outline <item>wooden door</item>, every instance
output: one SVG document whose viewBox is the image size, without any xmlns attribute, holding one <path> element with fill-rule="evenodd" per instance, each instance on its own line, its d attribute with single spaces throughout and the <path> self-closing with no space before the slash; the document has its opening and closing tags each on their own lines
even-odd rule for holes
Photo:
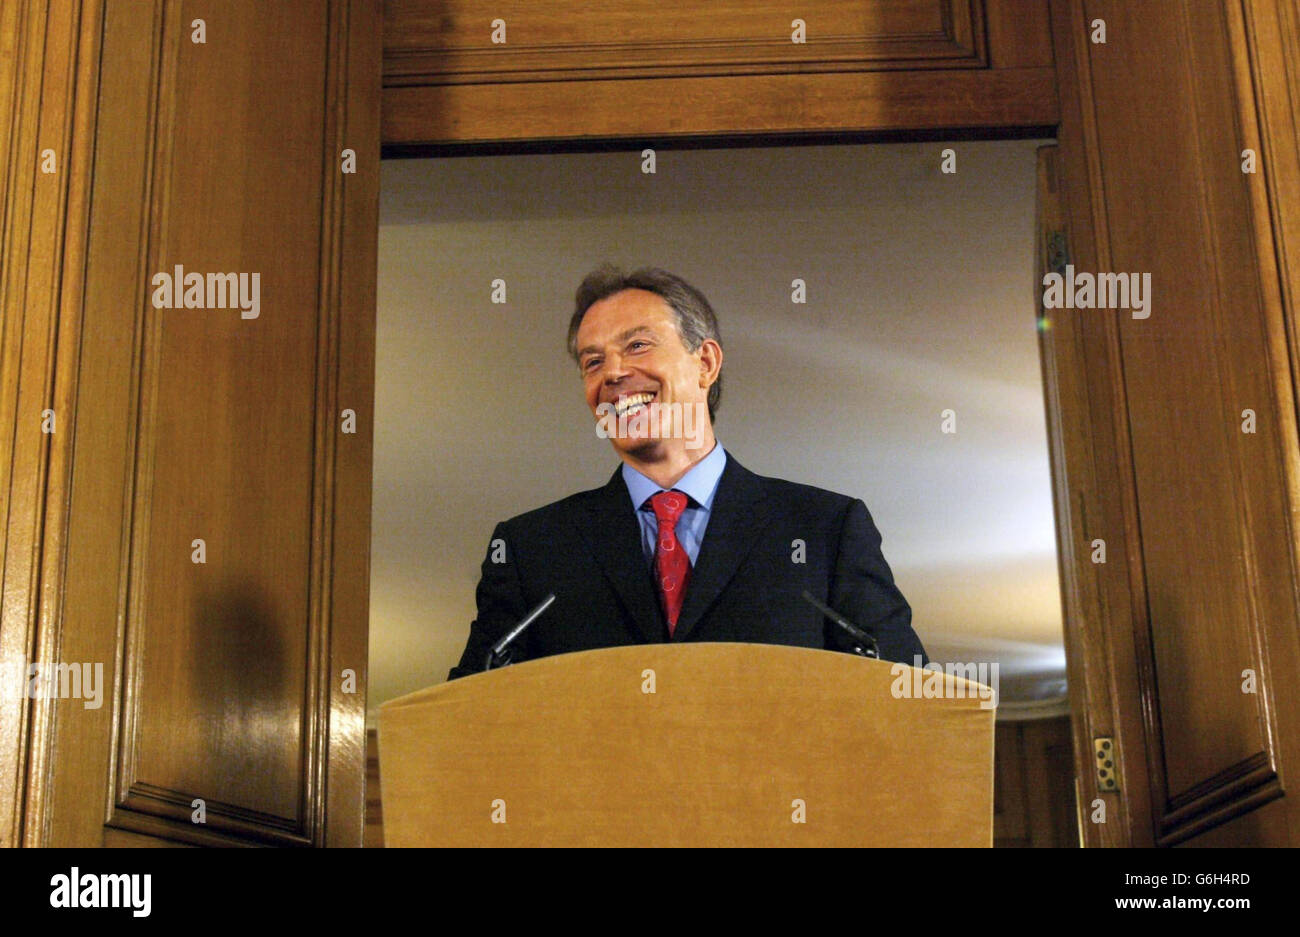
<svg viewBox="0 0 1300 937">
<path fill-rule="evenodd" d="M 8 781 L 4 841 L 38 845 L 205 843 L 360 846 L 363 808 L 371 432 L 379 155 L 380 0 L 86 2 L 28 6 L 23 20 L 6 4 L 6 42 L 17 44 L 19 74 L 44 84 L 45 106 L 4 122 L 23 133 L 23 167 L 7 173 L 14 196 L 33 200 L 35 217 L 55 219 L 28 244 L 25 278 L 53 278 L 53 307 L 28 307 L 20 351 L 7 319 L 5 360 L 22 378 L 13 417 L 18 452 L 8 488 L 23 517 L 9 517 L 3 645 L 6 659 L 103 669 L 98 704 L 70 681 L 52 698 L 4 699 L 3 745 L 16 759 Z M 58 151 L 59 174 L 43 176 L 26 161 L 47 143 Z M 41 434 L 44 410 L 54 411 L 56 432 Z"/>
<path fill-rule="evenodd" d="M 1294 101 L 1300 46 L 1295 4 L 1263 0 L 1204 3 L 1185 0 L 1053 0 L 1051 10 L 1061 106 L 1058 168 L 1047 162 L 1042 191 L 1059 191 L 1063 218 L 1043 217 L 1040 247 L 1044 269 L 1150 275 L 1148 308 L 1088 308 L 1049 308 L 1043 331 L 1083 831 L 1089 844 L 1300 844 L 1300 837 L 1300 616 L 1296 557 L 1300 451 L 1297 445 L 1294 377 L 1297 241 L 1296 111 Z M 1095 746 L 1111 741 L 1099 762 Z M 1097 770 L 1114 761 L 1109 778 Z"/>
</svg>

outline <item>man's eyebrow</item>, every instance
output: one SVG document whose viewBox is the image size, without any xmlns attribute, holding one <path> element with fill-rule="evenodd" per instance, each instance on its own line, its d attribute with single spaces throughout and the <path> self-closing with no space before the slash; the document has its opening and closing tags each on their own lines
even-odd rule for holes
<svg viewBox="0 0 1300 937">
<path fill-rule="evenodd" d="M 615 337 L 613 342 L 618 343 L 626 341 L 638 333 L 647 332 L 653 335 L 655 331 L 649 326 L 645 325 L 641 325 L 626 330 Z M 580 358 L 584 355 L 590 353 L 599 353 L 599 347 L 592 345 L 588 345 L 578 351 L 576 355 Z"/>
</svg>

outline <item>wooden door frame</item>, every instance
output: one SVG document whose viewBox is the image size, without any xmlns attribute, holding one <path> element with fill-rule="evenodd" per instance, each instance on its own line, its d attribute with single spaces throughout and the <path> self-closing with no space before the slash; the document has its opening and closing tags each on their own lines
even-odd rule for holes
<svg viewBox="0 0 1300 937">
<path fill-rule="evenodd" d="M 0 292 L 3 333 L 0 342 L 0 487 L 0 573 L 0 661 L 52 660 L 55 636 L 42 623 L 57 604 L 60 563 L 66 543 L 68 448 L 54 443 L 73 429 L 71 360 L 56 349 L 79 329 L 89 215 L 92 133 L 98 86 L 100 12 L 94 4 L 32 0 L 3 5 L 0 40 L 8 54 L 0 57 L 0 150 L 8 158 L 0 178 L 0 206 L 4 208 Z M 24 682 L 10 665 L 0 676 L 0 848 L 40 842 L 44 833 L 39 824 L 53 708 L 44 699 L 27 706 Z M 32 433 L 33 419 L 48 409 L 54 412 L 53 432 Z M 58 172 L 42 173 L 36 155 L 44 149 L 54 152 Z"/>
<path fill-rule="evenodd" d="M 1049 184 L 1060 200 L 1058 226 L 1067 256 L 1079 269 L 1112 269 L 1102 165 L 1106 155 L 1092 101 L 1089 10 L 1083 0 L 1045 0 L 1045 5 L 1016 6 L 1016 12 L 1047 10 L 1052 53 L 1049 67 L 1037 60 L 1013 61 L 1020 71 L 1000 75 L 1016 88 L 1005 112 L 991 105 L 989 76 L 915 72 L 822 76 L 822 89 L 785 75 L 754 87 L 758 95 L 791 103 L 788 115 L 766 99 L 751 112 L 715 105 L 682 78 L 668 95 L 629 80 L 615 89 L 608 83 L 481 85 L 469 92 L 450 84 L 414 87 L 406 74 L 385 90 L 384 135 L 386 156 L 560 152 L 652 146 L 663 148 L 984 139 L 1031 135 L 1057 139 Z M 1220 806 L 1207 799 L 1205 810 L 1170 834 L 1157 829 L 1152 781 L 1163 774 L 1159 713 L 1124 375 L 1117 316 L 1061 317 L 1062 327 L 1041 333 L 1045 400 L 1048 421 L 1081 832 L 1086 846 L 1145 846 L 1183 841 L 1282 795 L 1276 782 Z M 1300 116 L 1297 12 L 1283 0 L 1230 0 L 1225 8 L 1236 81 L 1233 91 L 1248 139 L 1259 140 L 1268 186 L 1253 188 L 1255 233 L 1278 373 L 1300 358 L 1300 335 L 1290 325 L 1300 287 L 1300 165 L 1296 155 Z M 1095 766 L 1094 740 L 1108 740 L 1116 747 L 1116 786 L 1103 786 Z M 1281 415 L 1295 412 L 1295 376 L 1275 388 Z M 1090 543 L 1103 533 L 1115 562 L 1106 567 L 1090 562 Z M 985 7 L 990 32 L 1011 7 L 994 0 Z M 1300 503 L 1300 476 L 1292 467 L 1287 476 L 1291 503 Z M 897 93 L 927 97 L 913 109 L 894 106 Z M 683 100 L 697 105 L 684 120 L 666 102 Z M 1296 450 L 1295 427 L 1283 419 L 1285 439 Z M 830 85 L 843 89 L 842 100 L 826 104 Z M 577 95 L 596 88 L 585 111 Z M 565 102 L 584 116 L 569 122 Z M 820 108 L 799 110 L 821 93 Z M 801 133 L 780 133 L 787 124 L 799 124 Z M 1292 541 L 1300 542 L 1299 520 Z"/>
<path fill-rule="evenodd" d="M 1087 558 L 1078 517 L 1071 504 L 1065 466 L 1086 459 L 1100 473 L 1091 441 L 1097 438 L 1087 407 L 1087 387 L 1062 379 L 1058 359 L 1082 362 L 1086 336 L 1076 328 L 1068 333 L 1043 334 L 1040 347 L 1057 538 L 1081 837 L 1087 846 L 1150 845 L 1149 805 L 1144 801 L 1146 752 L 1141 713 L 1120 703 L 1139 698 L 1133 663 L 1082 623 L 1107 620 L 1103 596 L 1086 573 Z M 651 147 L 660 150 L 986 140 L 1053 139 L 1077 161 L 1090 162 L 1095 137 L 1088 134 L 1076 96 L 1058 106 L 1058 99 L 1079 91 L 1058 53 L 1046 87 L 1042 69 L 1027 69 L 1017 77 L 1012 103 L 995 105 L 993 99 L 1006 89 L 982 85 L 963 101 L 949 91 L 950 75 L 933 84 L 935 105 L 907 116 L 895 112 L 889 129 L 790 132 L 768 129 L 659 135 L 646 132 L 609 133 L 585 138 L 559 137 L 541 98 L 525 107 L 527 132 L 508 126 L 497 131 L 502 139 L 465 140 L 439 137 L 446 127 L 453 134 L 485 134 L 491 126 L 481 121 L 457 120 L 446 125 L 419 115 L 436 112 L 455 91 L 440 87 L 385 89 L 382 152 L 385 159 L 623 151 Z M 899 73 L 856 74 L 862 106 L 850 97 L 836 117 L 850 127 L 881 107 Z M 1113 737 L 1125 752 L 1118 791 L 1100 790 L 1093 767 L 1093 738 Z M 1081 0 L 1051 0 L 1053 42 L 1073 52 L 1072 33 L 1087 35 Z M 626 113 L 650 114 L 649 122 L 665 121 L 664 95 L 633 92 L 623 106 Z M 476 90 L 473 109 L 458 96 L 454 110 L 493 112 L 504 100 L 502 92 L 489 86 Z M 1098 800 L 1106 804 L 1107 823 L 1086 822 Z M 714 118 L 733 128 L 744 116 L 719 110 Z M 1096 473 L 1087 478 L 1087 502 L 1099 501 Z M 909 75 L 903 79 L 924 86 L 925 76 Z M 584 129 L 594 129 L 599 123 L 588 118 Z"/>
</svg>

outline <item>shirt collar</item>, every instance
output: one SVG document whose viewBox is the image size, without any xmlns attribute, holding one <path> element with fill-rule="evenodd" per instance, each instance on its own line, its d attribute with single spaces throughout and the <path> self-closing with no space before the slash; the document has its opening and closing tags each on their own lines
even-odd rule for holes
<svg viewBox="0 0 1300 937">
<path fill-rule="evenodd" d="M 726 454 L 720 443 L 716 443 L 706 458 L 695 464 L 672 488 L 686 494 L 706 510 L 710 510 L 726 461 Z M 624 463 L 622 467 L 622 475 L 629 492 L 634 510 L 639 509 L 653 495 L 666 490 L 637 470 Z"/>
</svg>

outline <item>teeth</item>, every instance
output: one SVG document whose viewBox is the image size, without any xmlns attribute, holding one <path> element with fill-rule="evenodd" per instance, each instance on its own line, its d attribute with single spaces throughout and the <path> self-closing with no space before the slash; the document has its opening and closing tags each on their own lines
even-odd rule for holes
<svg viewBox="0 0 1300 937">
<path fill-rule="evenodd" d="M 615 409 L 617 414 L 621 416 L 636 409 L 648 404 L 653 399 L 654 395 L 650 393 L 640 393 L 621 398 L 616 404 Z"/>
</svg>

